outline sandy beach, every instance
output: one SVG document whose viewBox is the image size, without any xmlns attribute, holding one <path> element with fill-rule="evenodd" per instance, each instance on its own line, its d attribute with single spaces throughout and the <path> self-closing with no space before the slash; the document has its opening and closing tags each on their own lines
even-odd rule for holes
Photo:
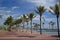
<svg viewBox="0 0 60 40">
<path fill-rule="evenodd" d="M 59 37 L 55 37 L 51 35 L 45 34 L 40 35 L 39 33 L 33 32 L 32 34 L 28 32 L 24 32 L 20 31 L 19 32 L 13 31 L 10 32 L 6 31 L 0 31 L 0 40 L 60 40 L 60 38 Z"/>
</svg>

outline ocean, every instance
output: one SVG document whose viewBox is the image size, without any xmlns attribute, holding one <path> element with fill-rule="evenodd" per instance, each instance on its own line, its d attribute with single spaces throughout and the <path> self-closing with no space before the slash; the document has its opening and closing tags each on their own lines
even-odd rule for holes
<svg viewBox="0 0 60 40">
<path fill-rule="evenodd" d="M 58 31 L 56 30 L 42 30 L 43 35 L 44 34 L 48 34 L 57 35 L 58 33 Z M 37 32 L 40 32 L 40 30 L 37 30 Z"/>
</svg>

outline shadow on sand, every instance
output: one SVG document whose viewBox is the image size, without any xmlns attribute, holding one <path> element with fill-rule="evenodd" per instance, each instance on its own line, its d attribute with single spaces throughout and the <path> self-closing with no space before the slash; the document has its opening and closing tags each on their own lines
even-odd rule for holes
<svg viewBox="0 0 60 40">
<path fill-rule="evenodd" d="M 19 37 L 26 37 L 33 38 L 37 36 L 16 36 Z"/>
<path fill-rule="evenodd" d="M 57 35 L 53 35 L 50 37 L 56 37 L 57 39 L 55 40 L 60 40 L 60 34 L 59 36 Z"/>
<path fill-rule="evenodd" d="M 59 36 L 57 35 L 53 35 L 50 37 L 55 37 L 60 38 L 60 34 Z"/>
</svg>

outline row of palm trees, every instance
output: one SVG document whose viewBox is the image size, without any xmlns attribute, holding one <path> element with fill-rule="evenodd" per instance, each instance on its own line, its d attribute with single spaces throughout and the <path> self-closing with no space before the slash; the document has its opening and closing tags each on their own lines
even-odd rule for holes
<svg viewBox="0 0 60 40">
<path fill-rule="evenodd" d="M 55 23 L 56 22 L 51 21 L 49 23 L 49 30 L 51 25 L 53 31 Z"/>
<path fill-rule="evenodd" d="M 59 6 L 57 4 L 53 7 L 50 7 L 51 10 L 53 10 L 53 12 L 49 11 L 54 15 L 55 15 L 57 19 L 57 23 L 58 35 L 59 37 L 59 15 L 60 17 L 59 12 Z"/>
<path fill-rule="evenodd" d="M 22 23 L 23 24 L 23 29 L 24 29 L 24 24 L 27 23 L 27 27 L 28 27 L 28 22 L 30 22 L 31 28 L 30 28 L 31 29 L 31 33 L 32 33 L 32 19 L 35 18 L 34 13 L 31 13 L 26 16 L 24 13 L 23 16 L 20 19 L 17 19 L 18 20 L 12 21 L 13 20 L 11 16 L 7 18 L 7 20 L 3 23 L 10 26 L 11 27 L 13 23 L 13 25 L 21 24 Z M 54 7 L 50 7 L 51 10 L 48 11 L 53 14 L 56 15 L 56 18 L 57 18 L 58 37 L 59 36 L 59 20 L 58 19 L 59 19 L 59 7 L 57 3 Z M 42 28 L 41 28 L 42 26 L 41 26 L 41 18 L 43 14 L 47 9 L 46 10 L 44 6 L 39 6 L 39 7 L 37 7 L 37 10 L 35 10 L 36 13 L 39 14 L 40 18 L 39 18 L 40 19 L 40 34 L 42 34 Z M 51 10 L 53 10 L 51 11 Z M 53 12 L 52 12 L 53 11 Z M 53 25 L 53 24 L 52 24 Z"/>
<path fill-rule="evenodd" d="M 23 25 L 23 30 L 26 22 L 27 24 L 27 28 L 30 21 L 31 29 L 30 27 L 31 31 L 32 34 L 32 20 L 35 16 L 34 17 L 34 13 L 30 13 L 30 14 L 26 16 L 24 13 L 22 17 L 21 15 L 21 18 L 20 18 L 16 20 L 17 19 L 14 20 L 12 16 L 10 16 L 5 20 L 4 25 L 8 25 L 9 27 L 9 31 L 11 31 L 12 26 L 16 25 L 17 28 L 18 26 L 18 25 L 22 23 Z"/>
<path fill-rule="evenodd" d="M 50 7 L 51 10 L 48 11 L 54 15 L 56 15 L 56 18 L 57 18 L 57 29 L 58 29 L 58 36 L 59 36 L 59 17 L 60 15 L 59 15 L 59 7 L 57 3 L 54 7 Z M 41 16 L 42 16 L 42 14 L 47 10 L 44 8 L 44 6 L 41 6 L 37 8 L 36 12 L 40 15 L 40 34 L 42 34 L 42 31 L 41 31 Z M 51 11 L 51 10 L 53 10 Z M 53 11 L 53 12 L 52 12 Z M 53 24 L 52 25 L 53 25 Z"/>
</svg>

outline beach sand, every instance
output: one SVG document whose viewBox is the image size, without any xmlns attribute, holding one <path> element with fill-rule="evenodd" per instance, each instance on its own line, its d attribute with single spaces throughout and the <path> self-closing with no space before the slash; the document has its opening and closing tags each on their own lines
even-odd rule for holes
<svg viewBox="0 0 60 40">
<path fill-rule="evenodd" d="M 30 32 L 26 32 L 18 31 L 20 32 L 12 31 L 11 32 L 5 31 L 0 31 L 0 40 L 60 40 L 60 38 L 58 37 L 54 37 L 53 35 L 43 34 L 42 35 L 36 32 L 34 32 L 31 34 Z"/>
</svg>

